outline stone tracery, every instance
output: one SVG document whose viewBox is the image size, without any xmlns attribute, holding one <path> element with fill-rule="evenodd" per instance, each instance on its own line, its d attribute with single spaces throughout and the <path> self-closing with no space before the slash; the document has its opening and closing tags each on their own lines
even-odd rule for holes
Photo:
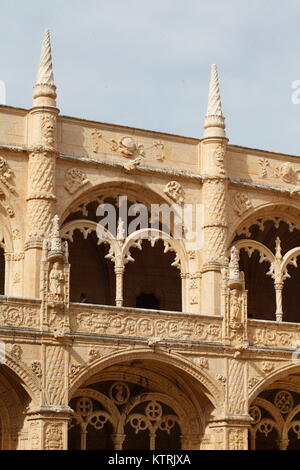
<svg viewBox="0 0 300 470">
<path fill-rule="evenodd" d="M 64 224 L 61 233 L 63 238 L 68 240 L 72 243 L 74 240 L 74 232 L 79 230 L 86 241 L 91 234 L 97 234 L 97 245 L 105 244 L 108 247 L 104 258 L 113 262 L 116 282 L 115 287 L 115 300 L 117 306 L 122 306 L 124 302 L 123 286 L 124 280 L 124 274 L 126 277 L 126 265 L 130 262 L 135 261 L 131 253 L 134 248 L 142 249 L 142 244 L 143 240 L 149 240 L 152 248 L 154 247 L 158 240 L 163 240 L 164 246 L 164 254 L 174 251 L 174 258 L 170 265 L 172 267 L 176 267 L 183 272 L 187 271 L 186 257 L 185 250 L 180 240 L 175 240 L 168 234 L 158 229 L 148 228 L 144 228 L 137 230 L 128 236 L 124 236 L 123 221 L 119 217 L 117 226 L 115 227 L 116 233 L 114 234 L 95 221 L 88 219 L 77 219 L 72 216 L 70 221 Z M 89 207 L 91 203 L 86 203 L 83 213 L 87 217 L 90 213 Z M 98 196 L 97 201 L 103 203 L 106 198 Z"/>
<path fill-rule="evenodd" d="M 283 216 L 273 217 L 268 217 L 257 218 L 253 217 L 251 222 L 242 229 L 237 231 L 237 235 L 235 239 L 234 245 L 240 252 L 243 255 L 241 264 L 242 270 L 246 268 L 246 281 L 250 287 L 251 279 L 255 276 L 249 272 L 251 264 L 258 267 L 257 263 L 262 264 L 266 263 L 268 267 L 265 270 L 261 278 L 263 283 L 267 276 L 273 279 L 274 286 L 274 301 L 276 304 L 274 311 L 277 321 L 287 320 L 288 316 L 288 310 L 284 313 L 284 302 L 286 305 L 285 289 L 286 291 L 286 281 L 297 276 L 296 272 L 297 266 L 297 258 L 300 253 L 300 241 L 299 232 L 293 220 Z M 248 262 L 242 252 L 244 252 L 250 257 Z M 249 293 L 250 297 L 250 305 L 252 292 L 251 288 Z M 271 311 L 267 317 L 271 320 Z M 248 239 L 253 236 L 257 239 Z M 252 313 L 256 314 L 254 308 Z"/>
<path fill-rule="evenodd" d="M 97 431 L 102 431 L 109 422 L 111 426 L 105 431 L 111 433 L 109 439 L 114 445 L 115 449 L 126 449 L 135 448 L 140 438 L 139 434 L 147 431 L 148 448 L 151 450 L 157 449 L 156 442 L 162 438 L 161 433 L 169 435 L 174 432 L 176 423 L 180 426 L 181 421 L 183 418 L 169 412 L 171 409 L 167 404 L 169 401 L 167 397 L 162 394 L 148 393 L 143 393 L 131 395 L 129 383 L 121 382 L 113 382 L 109 387 L 109 396 L 89 388 L 78 390 L 76 394 L 78 398 L 74 398 L 72 402 L 75 410 L 69 429 L 72 430 L 78 425 L 80 429 L 81 438 L 79 447 L 83 450 L 88 448 L 93 443 L 88 440 L 94 437 L 89 437 L 89 426 L 93 428 Z M 122 394 L 122 398 L 116 400 L 112 394 L 113 389 Z M 75 445 L 76 440 L 73 434 L 73 442 Z M 142 442 L 144 442 L 145 436 L 143 435 Z M 133 439 L 133 435 L 138 436 Z M 105 386 L 105 382 L 101 387 Z"/>
</svg>

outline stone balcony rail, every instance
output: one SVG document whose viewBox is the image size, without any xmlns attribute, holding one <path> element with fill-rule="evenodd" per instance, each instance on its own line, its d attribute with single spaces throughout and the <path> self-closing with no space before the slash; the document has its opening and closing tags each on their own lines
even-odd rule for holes
<svg viewBox="0 0 300 470">
<path fill-rule="evenodd" d="M 160 311 L 131 308 L 102 306 L 78 304 L 70 304 L 70 329 L 72 333 L 84 333 L 126 337 L 145 338 L 161 340 L 192 341 L 197 341 L 213 343 L 222 343 L 222 317 L 208 316 L 178 312 Z"/>
<path fill-rule="evenodd" d="M 0 296 L 0 330 L 4 331 L 37 332 L 42 331 L 56 334 L 63 334 L 77 336 L 84 335 L 144 339 L 155 341 L 197 342 L 211 344 L 232 344 L 237 345 L 243 341 L 238 341 L 234 332 L 229 342 L 224 336 L 224 318 L 220 316 L 194 314 L 178 312 L 162 311 L 89 304 L 71 303 L 69 309 L 55 311 L 48 307 L 47 324 L 43 324 L 45 317 L 42 312 L 42 301 L 38 299 Z M 243 325 L 247 330 L 247 337 L 249 346 L 260 348 L 287 350 L 294 350 L 300 340 L 300 323 L 293 323 L 248 319 L 247 325 Z"/>
<path fill-rule="evenodd" d="M 252 346 L 267 348 L 271 348 L 293 350 L 299 346 L 295 343 L 299 342 L 300 346 L 300 323 L 267 321 L 250 319 L 252 320 L 248 320 L 248 336 L 249 344 Z"/>
<path fill-rule="evenodd" d="M 35 299 L 22 298 L 14 297 L 0 296 L 0 328 L 23 329 L 29 330 L 36 329 L 40 329 L 40 322 L 41 300 Z"/>
</svg>

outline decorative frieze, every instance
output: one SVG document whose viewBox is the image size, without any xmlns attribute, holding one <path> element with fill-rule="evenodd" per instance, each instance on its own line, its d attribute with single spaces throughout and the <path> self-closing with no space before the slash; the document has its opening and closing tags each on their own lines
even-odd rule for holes
<svg viewBox="0 0 300 470">
<path fill-rule="evenodd" d="M 300 333 L 297 327 L 288 327 L 281 325 L 269 323 L 271 324 L 267 326 L 260 326 L 248 325 L 249 341 L 251 345 L 266 347 L 279 347 L 283 349 L 293 349 L 297 341 L 300 341 Z"/>
<path fill-rule="evenodd" d="M 140 143 L 131 136 L 125 135 L 116 140 L 117 139 L 111 139 L 103 134 L 99 129 L 91 129 L 89 136 L 89 146 L 92 152 L 96 154 L 103 153 L 114 153 L 131 160 L 124 165 L 125 169 L 130 170 L 136 168 L 145 160 L 152 160 L 163 161 L 165 158 L 165 147 L 163 142 L 159 140 L 155 141 L 150 145 Z"/>
<path fill-rule="evenodd" d="M 0 325 L 7 326 L 23 328 L 38 328 L 39 326 L 40 316 L 39 307 L 30 307 L 22 305 L 14 305 L 5 303 L 0 305 Z"/>
<path fill-rule="evenodd" d="M 164 315 L 164 317 L 149 313 L 145 318 L 134 312 L 132 314 L 118 313 L 112 316 L 104 311 L 90 310 L 80 312 L 71 310 L 71 328 L 72 332 L 83 332 L 122 336 L 147 337 L 155 337 L 187 340 L 185 339 L 204 340 L 214 342 L 221 342 L 221 322 L 216 320 L 212 317 L 210 320 L 205 317 L 199 319 L 188 315 Z"/>
</svg>

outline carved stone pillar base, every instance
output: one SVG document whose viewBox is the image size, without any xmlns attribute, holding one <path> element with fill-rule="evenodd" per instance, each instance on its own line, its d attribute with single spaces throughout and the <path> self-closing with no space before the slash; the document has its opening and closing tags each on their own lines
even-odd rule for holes
<svg viewBox="0 0 300 470">
<path fill-rule="evenodd" d="M 34 412 L 29 415 L 27 419 L 28 423 L 28 429 L 27 450 L 67 450 L 68 446 L 68 424 L 71 417 L 71 409 L 70 412 L 55 413 L 46 413 Z"/>
<path fill-rule="evenodd" d="M 126 437 L 126 434 L 122 434 L 118 433 L 112 435 L 112 439 L 114 444 L 115 450 L 122 450 L 123 448 L 123 444 Z"/>
<path fill-rule="evenodd" d="M 234 419 L 228 418 L 228 419 L 212 421 L 209 426 L 210 430 L 210 434 L 212 435 L 213 439 L 214 450 L 248 450 L 248 430 L 250 426 L 250 419 L 246 416 L 239 419 Z"/>
</svg>

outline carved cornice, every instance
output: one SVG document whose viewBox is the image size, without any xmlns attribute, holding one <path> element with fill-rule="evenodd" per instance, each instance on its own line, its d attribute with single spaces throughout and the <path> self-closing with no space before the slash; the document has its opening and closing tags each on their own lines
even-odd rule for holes
<svg viewBox="0 0 300 470">
<path fill-rule="evenodd" d="M 287 189 L 278 187 L 263 185 L 264 184 L 253 183 L 249 181 L 241 180 L 236 180 L 229 178 L 229 185 L 236 186 L 240 186 L 238 187 L 252 189 L 258 191 L 263 191 L 272 192 L 278 195 L 279 192 L 282 196 L 287 196 L 294 199 L 299 199 L 295 193 L 292 194 L 292 190 Z"/>
<path fill-rule="evenodd" d="M 10 152 L 17 153 L 28 153 L 28 148 L 25 147 L 13 146 L 2 144 L 0 144 L 0 151 Z"/>
<path fill-rule="evenodd" d="M 176 170 L 164 168 L 153 167 L 149 167 L 145 165 L 140 165 L 134 170 L 138 173 L 154 173 L 164 175 L 179 177 L 185 179 L 193 179 L 202 182 L 203 176 L 199 174 L 194 173 L 190 173 L 184 170 Z M 112 168 L 117 168 L 125 172 L 123 164 L 116 162 L 105 160 L 76 156 L 76 157 L 60 153 L 58 156 L 59 159 L 66 160 L 74 162 L 82 162 L 90 164 L 95 164 L 98 166 L 106 166 Z"/>
</svg>

